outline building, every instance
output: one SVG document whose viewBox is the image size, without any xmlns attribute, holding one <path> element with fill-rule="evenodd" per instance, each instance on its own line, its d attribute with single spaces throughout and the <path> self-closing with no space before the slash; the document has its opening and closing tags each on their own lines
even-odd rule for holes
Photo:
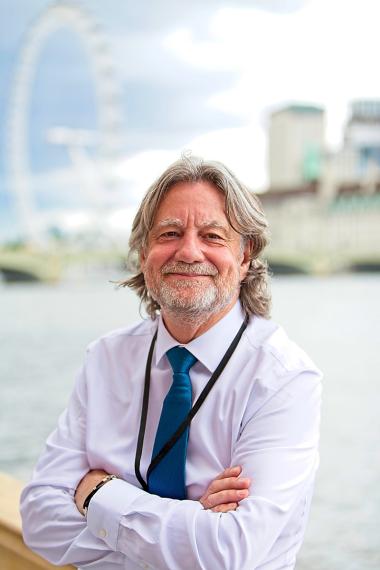
<svg viewBox="0 0 380 570">
<path fill-rule="evenodd" d="M 288 106 L 273 113 L 270 118 L 269 133 L 269 168 L 270 190 L 285 191 L 303 186 L 307 183 L 314 182 L 320 178 L 324 148 L 324 109 L 313 105 L 302 105 L 298 104 Z"/>
<path fill-rule="evenodd" d="M 270 188 L 260 196 L 271 228 L 271 243 L 267 251 L 270 264 L 274 272 L 302 270 L 307 272 L 324 273 L 353 269 L 380 270 L 379 248 L 380 238 L 380 101 L 356 101 L 352 103 L 344 134 L 344 143 L 338 152 L 328 152 L 324 143 L 324 112 L 322 108 L 303 105 L 288 106 L 272 114 L 270 119 L 269 142 L 269 164 Z"/>
<path fill-rule="evenodd" d="M 374 167 L 380 168 L 380 100 L 356 100 L 351 105 L 351 115 L 345 129 L 344 138 L 344 148 L 350 150 L 355 156 L 355 160 L 352 174 L 354 179 L 361 179 L 367 177 L 369 170 Z"/>
<path fill-rule="evenodd" d="M 357 100 L 351 103 L 349 117 L 344 129 L 343 145 L 339 151 L 325 156 L 323 171 L 321 193 L 330 201 L 340 195 L 368 195 L 379 193 L 380 189 L 380 100 Z"/>
</svg>

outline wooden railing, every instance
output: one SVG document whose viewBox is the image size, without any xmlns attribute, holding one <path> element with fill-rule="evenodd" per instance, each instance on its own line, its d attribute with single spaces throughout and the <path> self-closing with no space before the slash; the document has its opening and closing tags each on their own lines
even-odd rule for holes
<svg viewBox="0 0 380 570">
<path fill-rule="evenodd" d="M 56 567 L 41 558 L 27 548 L 23 541 L 21 531 L 21 521 L 19 513 L 19 498 L 23 484 L 4 473 L 0 473 L 0 566 L 1 570 L 39 570 L 43 569 L 50 570 Z M 73 566 L 63 566 L 63 570 L 73 570 Z"/>
</svg>

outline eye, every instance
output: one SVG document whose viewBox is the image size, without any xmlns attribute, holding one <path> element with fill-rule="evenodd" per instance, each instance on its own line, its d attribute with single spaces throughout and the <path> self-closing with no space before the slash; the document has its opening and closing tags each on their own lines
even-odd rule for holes
<svg viewBox="0 0 380 570">
<path fill-rule="evenodd" d="M 210 232 L 205 235 L 206 239 L 207 239 L 211 241 L 220 241 L 224 238 L 218 234 Z"/>
<path fill-rule="evenodd" d="M 160 234 L 160 238 L 164 238 L 162 239 L 168 238 L 166 239 L 174 238 L 179 236 L 179 232 L 178 232 L 174 230 L 169 230 L 171 231 L 167 231 Z"/>
</svg>

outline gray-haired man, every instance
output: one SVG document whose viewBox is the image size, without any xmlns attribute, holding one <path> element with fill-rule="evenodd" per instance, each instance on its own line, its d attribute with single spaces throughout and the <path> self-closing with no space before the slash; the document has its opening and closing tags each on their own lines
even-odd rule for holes
<svg viewBox="0 0 380 570">
<path fill-rule="evenodd" d="M 270 320 L 266 265 L 258 258 L 266 243 L 267 224 L 258 201 L 223 164 L 186 157 L 169 167 L 148 191 L 135 218 L 130 239 L 130 260 L 135 274 L 123 284 L 136 289 L 150 317 L 132 327 L 110 333 L 90 345 L 70 401 L 37 466 L 33 480 L 22 493 L 22 508 L 25 540 L 29 546 L 56 564 L 72 563 L 82 568 L 137 569 L 275 570 L 293 568 L 303 538 L 318 461 L 318 440 L 320 395 L 320 372 L 302 351 L 289 340 L 283 330 Z"/>
</svg>

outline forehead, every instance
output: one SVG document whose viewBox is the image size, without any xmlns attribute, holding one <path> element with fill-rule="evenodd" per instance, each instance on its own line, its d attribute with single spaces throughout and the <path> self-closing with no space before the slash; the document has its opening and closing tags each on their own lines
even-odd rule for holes
<svg viewBox="0 0 380 570">
<path fill-rule="evenodd" d="M 213 220 L 217 221 L 225 226 L 229 226 L 228 220 L 225 213 L 225 202 L 223 194 L 214 186 L 210 183 L 201 181 L 202 182 L 181 182 L 174 185 L 169 189 L 159 205 L 154 220 L 154 225 L 158 224 L 163 220 L 171 218 L 186 221 L 189 217 L 197 223 L 203 224 Z"/>
</svg>

